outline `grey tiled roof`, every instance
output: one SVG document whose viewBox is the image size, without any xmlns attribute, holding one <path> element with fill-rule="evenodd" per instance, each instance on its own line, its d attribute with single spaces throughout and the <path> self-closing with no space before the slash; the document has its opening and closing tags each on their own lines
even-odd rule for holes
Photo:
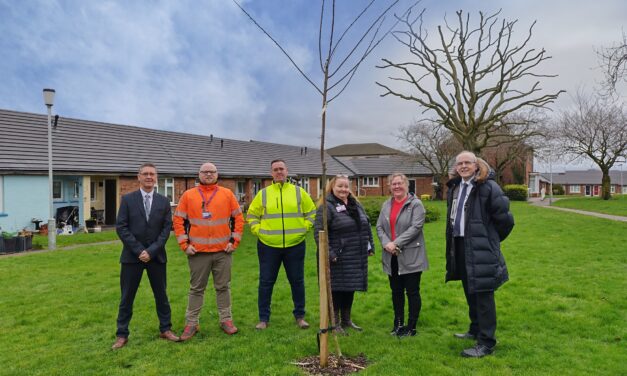
<svg viewBox="0 0 627 376">
<path fill-rule="evenodd" d="M 602 173 L 600 170 L 588 169 L 590 170 L 574 170 L 557 173 L 552 173 L 553 184 L 562 184 L 575 185 L 579 184 L 596 185 L 601 185 Z M 611 184 L 621 184 L 621 174 L 620 170 L 610 170 L 610 176 Z M 627 168 L 623 173 L 623 183 L 627 185 Z M 550 173 L 541 173 L 547 180 L 550 179 Z"/>
<path fill-rule="evenodd" d="M 405 153 L 399 150 L 388 147 L 378 143 L 364 143 L 360 144 L 345 144 L 326 149 L 327 153 L 333 156 L 353 156 L 396 155 L 405 155 Z"/>
<path fill-rule="evenodd" d="M 417 163 L 411 157 L 405 156 L 381 156 L 379 157 L 364 157 L 360 158 L 348 157 L 334 157 L 343 164 L 350 166 L 356 175 L 366 176 L 387 175 L 397 171 L 409 175 L 432 175 L 430 171 Z"/>
<path fill-rule="evenodd" d="M 291 175 L 315 176 L 321 174 L 320 151 L 315 149 L 264 142 L 228 139 L 99 122 L 65 118 L 61 117 L 53 134 L 53 168 L 56 173 L 113 174 L 135 174 L 139 165 L 144 162 L 155 163 L 160 173 L 181 176 L 196 176 L 200 165 L 207 160 L 216 164 L 222 176 L 251 176 L 268 177 L 270 168 L 269 164 L 271 160 L 279 158 L 286 160 Z M 0 172 L 11 173 L 46 173 L 48 168 L 47 129 L 47 115 L 0 110 Z M 328 174 L 347 173 L 346 168 L 327 155 Z"/>
</svg>

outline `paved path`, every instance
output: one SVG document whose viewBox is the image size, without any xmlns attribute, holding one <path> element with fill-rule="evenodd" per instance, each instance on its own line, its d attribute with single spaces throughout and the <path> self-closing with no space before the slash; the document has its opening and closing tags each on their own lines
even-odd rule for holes
<svg viewBox="0 0 627 376">
<path fill-rule="evenodd" d="M 63 247 L 59 247 L 55 250 L 69 250 L 81 247 L 90 246 L 94 246 L 110 244 L 120 243 L 120 240 L 110 240 L 112 241 L 107 241 L 92 243 L 88 243 L 71 245 Z M 0 254 L 0 258 L 9 257 L 14 257 L 27 255 L 39 253 L 50 252 L 47 248 L 45 249 L 40 249 L 6 254 Z"/>
<path fill-rule="evenodd" d="M 580 210 L 574 209 L 565 208 L 549 205 L 549 199 L 548 197 L 541 201 L 539 198 L 530 198 L 529 203 L 536 206 L 546 207 L 547 208 L 586 215 L 607 219 L 618 221 L 627 222 L 627 217 L 600 213 Z M 554 198 L 552 201 L 554 202 L 560 199 Z"/>
</svg>

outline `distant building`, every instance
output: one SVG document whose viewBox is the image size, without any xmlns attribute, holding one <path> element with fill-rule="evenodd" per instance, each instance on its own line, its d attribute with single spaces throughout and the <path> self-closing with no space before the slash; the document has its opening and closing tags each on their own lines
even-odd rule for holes
<svg viewBox="0 0 627 376">
<path fill-rule="evenodd" d="M 529 190 L 531 195 L 538 193 L 542 183 L 546 188 L 547 195 L 549 191 L 548 185 L 552 178 L 553 185 L 558 184 L 563 185 L 566 195 L 597 196 L 601 196 L 601 189 L 602 171 L 594 169 L 587 170 L 572 170 L 553 174 L 545 173 L 535 173 L 530 176 Z M 627 194 L 627 170 L 623 178 L 623 171 L 610 170 L 610 192 L 613 194 L 618 193 Z"/>
</svg>

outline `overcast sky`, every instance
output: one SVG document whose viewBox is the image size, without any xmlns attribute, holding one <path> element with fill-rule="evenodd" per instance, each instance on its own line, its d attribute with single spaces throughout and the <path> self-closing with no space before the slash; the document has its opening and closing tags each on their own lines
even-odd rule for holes
<svg viewBox="0 0 627 376">
<path fill-rule="evenodd" d="M 269 41 L 230 0 L 124 1 L 106 1 L 0 0 L 0 109 L 46 113 L 41 90 L 46 87 L 57 90 L 54 111 L 59 116 L 247 140 L 251 139 L 319 148 L 321 97 L 297 72 L 271 41 Z M 450 20 L 456 10 L 463 9 L 476 18 L 479 10 L 490 13 L 502 8 L 502 18 L 520 20 L 516 29 L 522 37 L 533 21 L 537 21 L 529 46 L 546 49 L 553 59 L 540 66 L 539 73 L 560 74 L 557 78 L 543 80 L 542 87 L 548 93 L 563 89 L 573 94 L 580 86 L 590 89 L 602 78 L 594 48 L 617 42 L 626 28 L 627 0 L 584 1 L 512 0 L 457 1 L 424 0 L 417 7 L 425 10 L 425 25 L 432 35 L 447 15 Z M 382 57 L 398 58 L 407 54 L 406 48 L 389 37 L 361 66 L 349 88 L 328 107 L 327 147 L 345 143 L 376 142 L 401 148 L 395 136 L 397 129 L 421 117 L 421 108 L 397 98 L 379 96 L 383 91 L 374 81 L 385 82 L 390 72 L 375 68 Z M 248 0 L 241 3 L 286 49 L 316 84 L 322 85 L 317 49 L 319 2 L 312 0 Z M 366 2 L 359 0 L 338 0 L 338 26 L 340 30 Z M 552 107 L 558 111 L 571 103 L 567 93 Z"/>
</svg>

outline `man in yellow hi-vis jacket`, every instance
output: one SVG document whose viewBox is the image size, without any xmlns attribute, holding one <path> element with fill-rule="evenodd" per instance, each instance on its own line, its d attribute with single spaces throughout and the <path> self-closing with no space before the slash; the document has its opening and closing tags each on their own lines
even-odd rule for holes
<svg viewBox="0 0 627 376">
<path fill-rule="evenodd" d="M 250 206 L 247 215 L 247 220 L 251 228 L 251 232 L 258 237 L 259 278 L 258 297 L 259 322 L 255 328 L 262 330 L 267 328 L 270 317 L 270 310 L 273 288 L 276 281 L 281 264 L 283 264 L 291 286 L 292 298 L 294 305 L 293 313 L 299 328 L 306 329 L 310 326 L 304 319 L 305 310 L 304 264 L 306 247 L 305 240 L 306 234 L 313 226 L 315 218 L 316 208 L 311 198 L 305 190 L 288 182 L 288 169 L 284 160 L 273 160 L 271 164 L 271 174 L 273 178 L 273 184 L 259 191 Z"/>
</svg>

